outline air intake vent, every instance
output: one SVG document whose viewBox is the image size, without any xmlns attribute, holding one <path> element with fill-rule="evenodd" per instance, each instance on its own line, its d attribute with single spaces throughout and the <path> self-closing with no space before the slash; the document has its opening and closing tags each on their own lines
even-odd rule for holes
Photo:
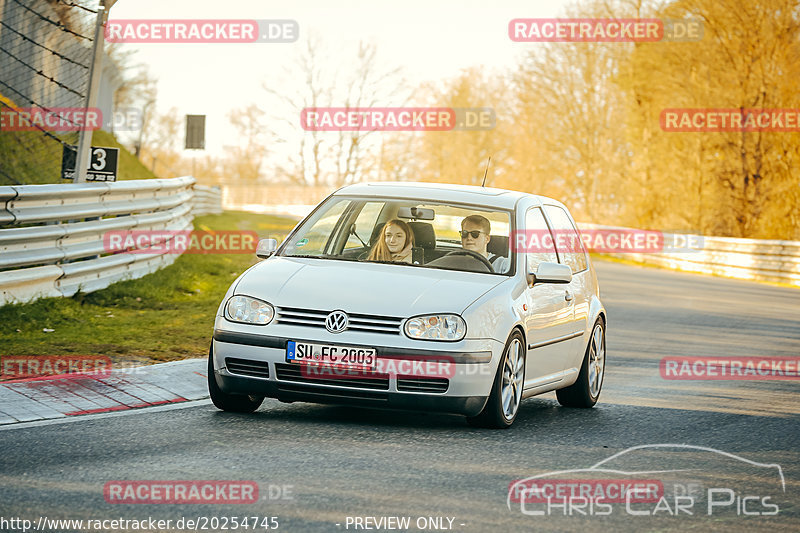
<svg viewBox="0 0 800 533">
<path fill-rule="evenodd" d="M 382 390 L 389 390 L 389 375 L 372 372 L 356 370 L 344 371 L 340 374 L 336 373 L 332 374 L 323 370 L 315 371 L 314 367 L 304 367 L 299 364 L 286 364 L 276 363 L 276 373 L 278 380 L 305 383 L 309 384 Z"/>
<path fill-rule="evenodd" d="M 449 387 L 449 380 L 445 378 L 430 378 L 414 376 L 398 376 L 397 383 L 397 391 L 415 392 L 445 393 Z"/>
<path fill-rule="evenodd" d="M 269 366 L 267 362 L 233 358 L 225 358 L 225 365 L 230 373 L 262 378 L 269 378 Z"/>
</svg>

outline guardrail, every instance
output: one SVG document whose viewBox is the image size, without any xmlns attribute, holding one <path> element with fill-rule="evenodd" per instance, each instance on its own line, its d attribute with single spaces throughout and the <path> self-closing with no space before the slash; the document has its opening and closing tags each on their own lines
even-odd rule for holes
<svg viewBox="0 0 800 533">
<path fill-rule="evenodd" d="M 111 183 L 5 186 L 0 188 L 0 305 L 12 302 L 28 302 L 41 297 L 71 296 L 78 291 L 89 292 L 101 289 L 117 281 L 141 277 L 174 262 L 178 255 L 165 253 L 131 254 L 120 253 L 108 255 L 102 238 L 108 231 L 131 230 L 191 230 L 194 216 L 221 212 L 221 196 L 218 188 L 197 186 L 193 177 L 186 177 L 170 179 L 135 180 Z"/>
<path fill-rule="evenodd" d="M 708 274 L 740 279 L 781 283 L 800 286 L 800 241 L 742 239 L 674 233 L 663 233 L 663 242 L 668 243 L 677 243 L 681 245 L 661 252 L 635 253 L 604 253 L 610 256 L 681 271 Z M 586 223 L 578 223 L 580 229 L 612 229 L 612 227 Z M 628 228 L 613 227 L 620 230 L 639 231 Z"/>
<path fill-rule="evenodd" d="M 655 265 L 670 269 L 748 280 L 784 283 L 800 287 L 800 241 L 739 239 L 723 237 L 711 237 L 692 234 L 662 233 L 663 241 L 667 243 L 685 242 L 684 251 L 680 251 L 680 247 L 661 252 L 635 253 L 630 252 L 618 253 L 603 252 L 602 254 L 642 263 Z M 234 206 L 239 209 L 272 214 L 285 214 L 303 217 L 313 209 L 314 205 L 266 205 Z M 634 232 L 641 232 L 635 229 L 586 223 L 577 223 L 580 229 L 616 230 Z"/>
<path fill-rule="evenodd" d="M 194 207 L 193 211 L 196 216 L 211 214 L 218 214 L 222 213 L 221 190 L 219 186 L 209 187 L 194 185 Z"/>
</svg>

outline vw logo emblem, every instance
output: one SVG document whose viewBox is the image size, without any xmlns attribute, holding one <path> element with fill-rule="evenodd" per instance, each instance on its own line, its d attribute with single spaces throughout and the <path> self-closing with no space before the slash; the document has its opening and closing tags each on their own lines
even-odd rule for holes
<svg viewBox="0 0 800 533">
<path fill-rule="evenodd" d="M 337 309 L 326 316 L 325 322 L 325 326 L 327 330 L 333 333 L 339 333 L 347 329 L 349 321 L 346 313 Z"/>
</svg>

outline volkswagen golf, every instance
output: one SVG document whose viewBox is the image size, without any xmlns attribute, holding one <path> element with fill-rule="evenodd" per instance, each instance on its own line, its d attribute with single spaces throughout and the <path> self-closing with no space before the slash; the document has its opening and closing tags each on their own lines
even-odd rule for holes
<svg viewBox="0 0 800 533">
<path fill-rule="evenodd" d="M 524 398 L 554 390 L 562 406 L 589 408 L 598 401 L 605 372 L 606 313 L 601 302 L 597 277 L 568 208 L 551 198 L 519 192 L 474 186 L 386 182 L 349 185 L 326 197 L 279 245 L 275 239 L 260 240 L 256 254 L 261 260 L 234 280 L 218 309 L 208 361 L 208 385 L 213 404 L 224 411 L 252 412 L 268 397 L 285 402 L 312 402 L 460 414 L 474 426 L 504 428 L 512 426 Z"/>
</svg>

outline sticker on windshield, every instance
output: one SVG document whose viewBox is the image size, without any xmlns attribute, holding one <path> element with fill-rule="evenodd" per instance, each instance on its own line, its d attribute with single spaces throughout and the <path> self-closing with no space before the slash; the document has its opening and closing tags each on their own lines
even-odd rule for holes
<svg viewBox="0 0 800 533">
<path fill-rule="evenodd" d="M 298 241 L 297 242 L 295 246 L 297 247 L 301 247 L 307 244 L 308 243 L 308 239 L 306 238 L 304 238 Z"/>
</svg>

